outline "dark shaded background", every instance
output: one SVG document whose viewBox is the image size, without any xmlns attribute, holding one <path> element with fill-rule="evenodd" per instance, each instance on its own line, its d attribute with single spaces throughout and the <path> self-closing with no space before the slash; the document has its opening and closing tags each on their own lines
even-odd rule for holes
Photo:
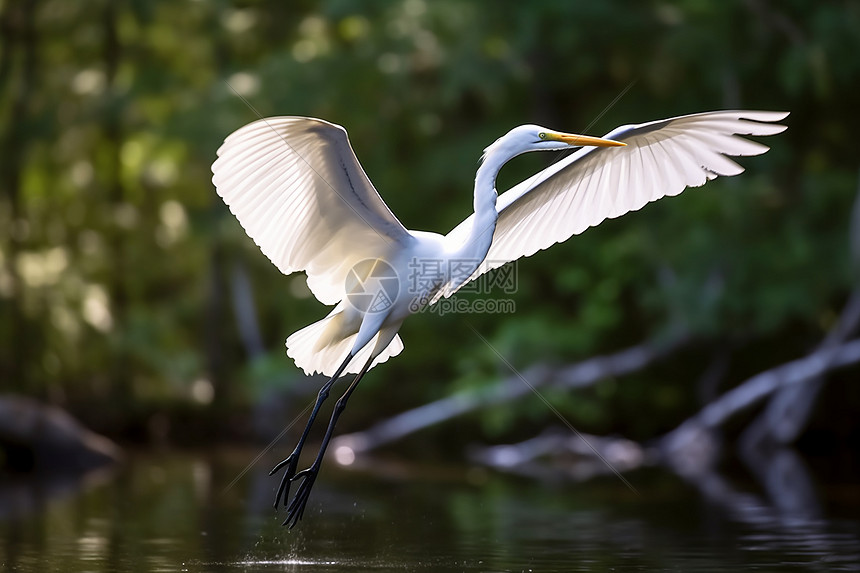
<svg viewBox="0 0 860 573">
<path fill-rule="evenodd" d="M 546 391 L 547 396 L 577 428 L 594 434 L 619 433 L 641 441 L 670 430 L 705 403 L 748 377 L 811 352 L 838 320 L 855 280 L 857 244 L 851 245 L 851 214 L 858 186 L 856 105 L 860 74 L 860 5 L 849 1 L 625 2 L 226 2 L 6 0 L 0 8 L 0 389 L 67 407 L 89 426 L 125 441 L 198 443 L 270 433 L 260 420 L 288 421 L 310 398 L 317 383 L 306 380 L 283 353 L 286 335 L 327 314 L 308 294 L 302 276 L 283 277 L 256 248 L 213 191 L 209 167 L 224 136 L 261 115 L 310 115 L 345 125 L 361 162 L 391 208 L 409 228 L 446 232 L 471 210 L 471 184 L 482 148 L 515 125 L 536 122 L 564 131 L 604 134 L 615 126 L 711 109 L 737 108 L 791 111 L 788 132 L 766 140 L 768 155 L 740 160 L 747 172 L 644 208 L 518 263 L 515 315 L 420 315 L 402 329 L 405 353 L 369 374 L 339 427 L 345 431 L 451 393 L 490 384 L 511 374 L 470 325 L 519 370 L 537 364 L 565 364 L 685 332 L 685 342 L 653 367 L 576 391 Z M 800 444 L 812 454 L 845 454 L 858 444 L 856 366 L 828 376 Z M 426 435 L 421 445 L 428 449 L 470 435 L 483 441 L 512 441 L 532 435 L 556 420 L 539 399 L 525 399 L 479 411 Z M 546 165 L 549 158 L 534 154 L 513 161 L 501 174 L 500 191 Z"/>
</svg>

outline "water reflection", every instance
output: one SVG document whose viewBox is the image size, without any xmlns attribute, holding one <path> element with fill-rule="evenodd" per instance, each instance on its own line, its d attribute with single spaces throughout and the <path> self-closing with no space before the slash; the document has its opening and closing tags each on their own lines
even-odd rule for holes
<svg viewBox="0 0 860 573">
<path fill-rule="evenodd" d="M 0 522 L 21 519 L 33 514 L 42 512 L 48 504 L 79 495 L 79 493 L 109 482 L 112 478 L 113 470 L 103 468 L 81 473 L 69 472 L 31 474 L 0 471 Z"/>
<path fill-rule="evenodd" d="M 694 483 L 655 469 L 629 476 L 641 494 L 637 496 L 614 478 L 598 479 L 584 483 L 544 482 L 471 470 L 462 467 L 414 466 L 390 460 L 364 467 L 390 469 L 383 473 L 326 467 L 302 524 L 291 532 L 279 526 L 284 514 L 275 514 L 270 505 L 275 484 L 266 474 L 272 460 L 260 462 L 232 487 L 227 487 L 254 456 L 254 452 L 222 451 L 203 454 L 172 453 L 136 455 L 109 481 L 90 482 L 76 495 L 45 496 L 0 488 L 0 500 L 30 496 L 26 511 L 6 511 L 0 521 L 0 563 L 8 571 L 365 571 L 534 571 L 653 570 L 711 571 L 728 569 L 851 570 L 860 567 L 858 520 L 829 520 L 796 501 L 807 497 L 811 482 L 801 483 L 799 492 L 775 501 L 789 490 L 742 488 L 715 474 Z M 777 484 L 787 481 L 796 460 L 777 458 L 779 472 L 763 482 Z"/>
</svg>

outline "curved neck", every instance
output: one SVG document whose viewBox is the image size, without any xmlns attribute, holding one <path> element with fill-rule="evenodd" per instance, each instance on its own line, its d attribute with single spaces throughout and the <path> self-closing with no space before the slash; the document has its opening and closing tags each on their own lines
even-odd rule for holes
<svg viewBox="0 0 860 573">
<path fill-rule="evenodd" d="M 476 269 L 486 256 L 492 243 L 498 215 L 496 208 L 497 194 L 495 187 L 496 178 L 501 168 L 510 158 L 505 154 L 489 152 L 485 154 L 482 162 L 476 174 L 474 189 L 474 214 L 472 226 L 467 237 L 463 243 L 457 247 L 452 257 L 457 259 L 467 264 L 472 263 Z"/>
</svg>

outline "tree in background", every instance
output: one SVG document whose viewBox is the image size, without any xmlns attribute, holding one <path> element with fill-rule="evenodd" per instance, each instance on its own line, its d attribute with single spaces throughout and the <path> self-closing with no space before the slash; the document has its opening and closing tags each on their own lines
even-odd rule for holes
<svg viewBox="0 0 860 573">
<path fill-rule="evenodd" d="M 391 2 L 194 2 L 10 0 L 0 5 L 0 116 L 5 127 L 0 136 L 0 378 L 3 388 L 71 406 L 97 427 L 128 433 L 155 411 L 244 412 L 264 393 L 302 380 L 282 349 L 286 334 L 323 316 L 300 277 L 282 277 L 246 236 L 211 189 L 209 167 L 224 136 L 261 115 L 311 115 L 343 124 L 373 182 L 407 227 L 446 232 L 469 211 L 471 184 L 481 149 L 514 125 L 532 122 L 600 135 L 615 126 L 715 108 L 789 109 L 789 129 L 766 156 L 742 161 L 748 172 L 590 230 L 565 245 L 519 262 L 514 315 L 450 315 L 410 321 L 401 333 L 411 351 L 373 373 L 345 424 L 359 424 L 459 390 L 481 387 L 511 374 L 466 322 L 518 368 L 571 363 L 684 331 L 690 341 L 654 367 L 618 379 L 609 378 L 582 392 L 550 391 L 548 397 L 584 430 L 645 438 L 673 428 L 701 401 L 711 400 L 733 382 L 810 352 L 836 323 L 854 280 L 849 252 L 849 218 L 857 182 L 854 99 L 857 87 L 860 10 L 854 3 L 547 2 L 539 3 Z M 545 425 L 552 416 L 538 400 L 487 408 L 477 420 L 488 433 L 507 440 Z M 500 190 L 534 172 L 547 158 L 523 156 L 501 173 Z"/>
</svg>

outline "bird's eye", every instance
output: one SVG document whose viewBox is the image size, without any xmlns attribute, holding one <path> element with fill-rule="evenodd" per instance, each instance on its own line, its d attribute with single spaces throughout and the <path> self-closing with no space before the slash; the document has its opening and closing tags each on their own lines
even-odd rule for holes
<svg viewBox="0 0 860 573">
<path fill-rule="evenodd" d="M 540 132 L 539 134 L 539 138 L 542 139 L 546 139 L 547 136 L 545 132 Z"/>
</svg>

